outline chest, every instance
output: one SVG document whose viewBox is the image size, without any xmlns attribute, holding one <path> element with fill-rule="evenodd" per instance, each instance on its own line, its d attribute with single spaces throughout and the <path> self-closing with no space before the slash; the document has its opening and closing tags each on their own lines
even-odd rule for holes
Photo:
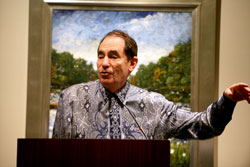
<svg viewBox="0 0 250 167">
<path fill-rule="evenodd" d="M 140 129 L 141 127 L 148 135 L 152 135 L 155 124 L 155 115 L 149 112 L 147 112 L 148 108 L 146 104 L 141 102 L 141 101 L 130 103 L 125 107 L 120 105 L 117 103 L 106 102 L 102 100 L 95 99 L 90 97 L 85 97 L 75 101 L 71 105 L 73 113 L 72 114 L 72 119 L 73 135 L 77 138 L 110 138 L 110 132 L 112 128 L 112 123 L 113 117 L 112 113 L 117 112 L 116 117 L 119 117 L 119 121 L 117 121 L 119 127 L 121 132 L 122 138 L 127 139 L 143 139 L 144 137 Z"/>
</svg>

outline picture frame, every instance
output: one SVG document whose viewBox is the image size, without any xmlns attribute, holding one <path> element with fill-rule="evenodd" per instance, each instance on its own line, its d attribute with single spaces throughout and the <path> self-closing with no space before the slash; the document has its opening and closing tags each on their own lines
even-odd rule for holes
<svg viewBox="0 0 250 167">
<path fill-rule="evenodd" d="M 65 0 L 61 1 L 53 0 L 36 0 L 30 1 L 29 18 L 30 18 L 29 25 L 28 69 L 27 104 L 26 127 L 26 138 L 48 138 L 49 110 L 50 87 L 51 43 L 51 37 L 52 11 L 55 9 L 77 9 L 100 10 L 141 11 L 167 11 L 176 12 L 187 11 L 192 13 L 193 22 L 192 43 L 191 78 L 191 105 L 192 111 L 197 112 L 204 110 L 207 106 L 217 98 L 218 94 L 218 52 L 219 44 L 220 0 L 160 0 L 156 2 L 152 0 L 134 2 L 130 1 L 75 1 Z M 215 163 L 214 153 L 216 150 L 216 141 L 212 139 L 204 141 L 194 141 L 192 148 L 196 152 L 191 159 L 195 159 L 192 166 L 198 166 L 205 162 L 209 164 Z"/>
</svg>

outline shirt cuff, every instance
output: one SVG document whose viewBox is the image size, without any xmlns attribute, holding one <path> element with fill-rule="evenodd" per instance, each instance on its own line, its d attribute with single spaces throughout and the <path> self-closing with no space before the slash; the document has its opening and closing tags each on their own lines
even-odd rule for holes
<svg viewBox="0 0 250 167">
<path fill-rule="evenodd" d="M 225 96 L 224 92 L 223 94 L 219 99 L 217 102 L 217 104 L 219 108 L 224 108 L 222 109 L 226 108 L 230 109 L 234 109 L 234 107 L 235 107 L 237 103 L 232 101 L 232 100 Z"/>
<path fill-rule="evenodd" d="M 232 116 L 234 109 L 237 103 L 232 101 L 223 94 L 217 101 L 213 103 L 212 107 L 211 116 L 211 122 L 213 127 L 217 130 L 222 132 L 227 124 L 229 123 L 232 118 Z"/>
</svg>

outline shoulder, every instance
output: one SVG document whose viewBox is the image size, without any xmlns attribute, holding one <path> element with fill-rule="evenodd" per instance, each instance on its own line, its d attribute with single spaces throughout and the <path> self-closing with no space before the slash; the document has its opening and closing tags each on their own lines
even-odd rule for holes
<svg viewBox="0 0 250 167">
<path fill-rule="evenodd" d="M 131 85 L 128 95 L 129 95 L 127 99 L 127 104 L 131 104 L 139 106 L 138 107 L 138 111 L 148 111 L 148 113 L 155 113 L 153 114 L 160 113 L 165 113 L 168 111 L 172 111 L 172 109 L 176 109 L 174 103 L 166 99 L 165 96 L 159 93 L 150 91 Z"/>
<path fill-rule="evenodd" d="M 132 85 L 131 84 L 129 91 L 129 98 L 137 98 L 137 99 L 139 98 L 147 100 L 153 102 L 156 100 L 166 100 L 165 96 L 164 96 L 161 94 L 156 92 L 145 90 L 147 89 L 140 88 L 136 86 Z"/>
<path fill-rule="evenodd" d="M 63 90 L 60 95 L 61 98 L 65 98 L 76 97 L 83 94 L 91 94 L 96 91 L 98 83 L 97 79 L 96 81 L 92 81 L 85 83 L 76 84 L 69 87 Z"/>
</svg>

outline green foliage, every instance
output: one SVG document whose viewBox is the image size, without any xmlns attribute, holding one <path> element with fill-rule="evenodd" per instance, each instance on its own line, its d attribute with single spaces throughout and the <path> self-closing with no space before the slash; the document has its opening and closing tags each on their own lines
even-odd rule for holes
<svg viewBox="0 0 250 167">
<path fill-rule="evenodd" d="M 131 76 L 130 79 L 131 83 L 142 88 L 144 88 L 150 91 L 154 91 L 162 94 L 169 100 L 183 104 L 190 104 L 190 92 L 191 78 L 190 80 L 191 72 L 191 41 L 185 43 L 178 43 L 175 47 L 173 51 L 168 55 L 160 58 L 157 63 L 152 63 L 152 62 L 147 65 L 140 65 L 139 69 L 135 76 Z M 171 146 L 170 167 L 188 167 L 190 162 L 189 158 L 190 156 L 189 146 L 190 144 L 189 142 L 176 139 L 171 139 Z"/>
<path fill-rule="evenodd" d="M 190 87 L 191 81 L 190 77 L 191 73 L 191 41 L 185 43 L 178 43 L 173 50 L 168 56 L 164 56 L 159 59 L 157 63 L 152 63 L 152 62 L 147 65 L 140 65 L 139 69 L 135 76 L 130 77 L 131 83 L 139 87 L 147 89 L 150 91 L 154 91 L 163 94 L 167 99 L 172 101 L 186 104 L 190 104 Z"/>
<path fill-rule="evenodd" d="M 93 68 L 92 64 L 88 64 L 85 60 L 81 58 L 75 59 L 74 60 L 73 55 L 68 52 L 58 53 L 54 48 L 51 55 L 52 56 L 51 73 L 51 91 L 54 92 L 57 90 L 61 90 L 66 88 L 74 84 L 85 82 L 97 79 L 98 77 L 97 73 Z"/>
<path fill-rule="evenodd" d="M 154 83 L 152 82 L 151 82 L 153 74 L 154 76 L 154 71 L 156 67 L 157 66 L 153 63 L 150 63 L 150 64 L 146 66 L 144 65 L 140 65 L 140 66 L 135 76 L 136 85 L 139 87 L 144 88 L 152 89 L 154 87 Z"/>
<path fill-rule="evenodd" d="M 176 139 L 172 139 L 171 141 L 170 148 L 170 166 L 173 167 L 189 167 L 190 165 L 190 150 L 189 152 L 190 143 L 189 141 Z"/>
</svg>

